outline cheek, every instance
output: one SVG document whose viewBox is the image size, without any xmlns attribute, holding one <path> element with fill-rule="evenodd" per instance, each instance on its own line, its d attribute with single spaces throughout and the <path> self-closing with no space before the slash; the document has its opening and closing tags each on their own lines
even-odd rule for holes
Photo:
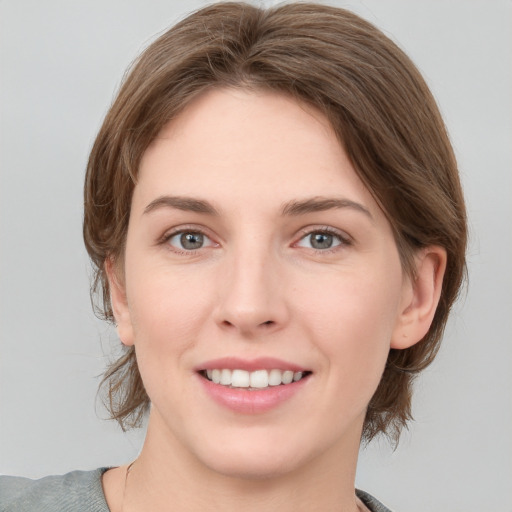
<svg viewBox="0 0 512 512">
<path fill-rule="evenodd" d="M 363 381 L 367 380 L 378 383 L 389 351 L 391 339 L 397 318 L 400 300 L 401 271 L 399 267 L 382 278 L 383 273 L 375 272 L 329 279 L 322 282 L 311 283 L 308 294 L 298 293 L 302 298 L 298 317 L 302 323 L 302 329 L 307 330 L 324 356 L 327 364 L 337 369 L 335 374 L 349 376 L 354 381 Z M 311 286 L 316 287 L 313 294 Z"/>
<path fill-rule="evenodd" d="M 171 277 L 157 272 L 147 272 L 144 279 L 133 279 L 132 284 L 132 296 L 134 300 L 130 304 L 138 366 L 143 383 L 152 403 L 160 410 L 176 411 L 175 416 L 182 410 L 184 397 L 188 396 L 187 379 L 190 368 L 189 355 L 197 344 L 200 330 L 205 321 L 206 304 L 202 304 L 193 284 L 184 282 L 175 275 Z"/>
<path fill-rule="evenodd" d="M 181 276 L 179 272 L 160 271 L 152 266 L 147 272 L 142 272 L 132 279 L 129 298 L 134 297 L 130 304 L 130 310 L 138 355 L 148 360 L 153 359 L 156 364 L 169 364 L 177 366 L 183 353 L 197 342 L 198 333 L 205 323 L 209 308 L 208 295 L 197 280 L 191 281 L 189 277 Z"/>
</svg>

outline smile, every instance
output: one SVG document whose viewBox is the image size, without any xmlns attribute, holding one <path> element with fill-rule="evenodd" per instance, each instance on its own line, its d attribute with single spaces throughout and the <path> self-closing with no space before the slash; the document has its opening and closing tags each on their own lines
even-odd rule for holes
<svg viewBox="0 0 512 512">
<path fill-rule="evenodd" d="M 299 381 L 311 373 L 309 372 L 275 369 L 267 370 L 263 369 L 254 371 L 250 371 L 239 369 L 220 369 L 210 369 L 200 372 L 203 377 L 216 384 L 232 388 L 241 388 L 251 390 L 257 390 L 271 387 L 287 385 Z"/>
</svg>

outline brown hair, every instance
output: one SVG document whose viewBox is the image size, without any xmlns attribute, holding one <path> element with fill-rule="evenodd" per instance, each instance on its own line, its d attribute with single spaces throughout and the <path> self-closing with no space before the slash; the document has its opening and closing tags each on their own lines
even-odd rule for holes
<svg viewBox="0 0 512 512">
<path fill-rule="evenodd" d="M 165 33 L 146 49 L 132 67 L 106 117 L 91 151 L 85 183 L 84 240 L 95 269 L 93 292 L 102 291 L 102 316 L 113 321 L 105 263 L 108 258 L 122 262 L 132 194 L 136 182 L 139 163 L 147 147 L 164 125 L 186 107 L 195 97 L 211 87 L 265 88 L 286 94 L 311 104 L 327 116 L 360 177 L 379 203 L 391 223 L 405 270 L 413 276 L 412 254 L 419 248 L 435 244 L 445 248 L 448 256 L 440 303 L 428 334 L 416 345 L 404 350 L 391 349 L 381 382 L 368 407 L 363 434 L 367 441 L 382 432 L 397 440 L 401 429 L 411 417 L 411 387 L 414 376 L 433 361 L 448 315 L 465 275 L 466 221 L 464 202 L 455 159 L 442 119 L 430 91 L 413 63 L 394 43 L 372 25 L 347 10 L 310 3 L 292 3 L 264 10 L 244 3 L 212 4 L 192 14 Z M 132 347 L 106 371 L 102 384 L 108 387 L 108 403 L 111 414 L 124 427 L 138 425 L 149 402 L 137 366 L 135 353 Z"/>
</svg>

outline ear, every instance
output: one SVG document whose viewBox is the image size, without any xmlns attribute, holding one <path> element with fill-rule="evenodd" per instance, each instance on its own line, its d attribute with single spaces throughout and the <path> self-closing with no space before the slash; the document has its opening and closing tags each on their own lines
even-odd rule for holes
<svg viewBox="0 0 512 512">
<path fill-rule="evenodd" d="M 391 349 L 403 349 L 408 348 L 419 342 L 427 333 L 430 327 L 440 299 L 447 258 L 445 249 L 438 246 L 428 246 L 418 252 L 415 256 L 415 275 L 407 279 L 404 285 L 399 314 L 391 342 Z"/>
<path fill-rule="evenodd" d="M 110 298 L 113 312 L 117 328 L 118 335 L 122 343 L 128 347 L 134 344 L 133 326 L 132 325 L 130 311 L 128 304 L 124 279 L 122 276 L 122 271 L 110 257 L 105 262 L 105 270 L 108 278 L 110 293 Z"/>
</svg>

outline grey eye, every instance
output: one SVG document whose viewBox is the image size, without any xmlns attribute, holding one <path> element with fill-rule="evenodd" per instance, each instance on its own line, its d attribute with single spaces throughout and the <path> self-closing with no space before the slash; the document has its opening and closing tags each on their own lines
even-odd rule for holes
<svg viewBox="0 0 512 512">
<path fill-rule="evenodd" d="M 343 243 L 341 236 L 332 233 L 326 232 L 318 231 L 316 232 L 312 232 L 308 234 L 301 239 L 297 245 L 301 247 L 314 248 L 312 249 L 321 250 L 330 249 L 339 245 Z"/>
<path fill-rule="evenodd" d="M 187 231 L 185 232 L 177 233 L 169 238 L 168 243 L 175 248 L 180 250 L 191 251 L 203 248 L 203 247 L 212 245 L 211 240 L 206 236 L 199 232 Z"/>
<path fill-rule="evenodd" d="M 326 233 L 314 233 L 310 235 L 310 243 L 312 248 L 319 249 L 324 249 L 331 248 L 333 243 L 333 235 Z"/>
<path fill-rule="evenodd" d="M 183 248 L 188 250 L 192 250 L 197 249 L 203 246 L 204 241 L 203 240 L 204 238 L 202 234 L 198 233 L 182 233 L 180 236 L 180 242 Z"/>
</svg>

